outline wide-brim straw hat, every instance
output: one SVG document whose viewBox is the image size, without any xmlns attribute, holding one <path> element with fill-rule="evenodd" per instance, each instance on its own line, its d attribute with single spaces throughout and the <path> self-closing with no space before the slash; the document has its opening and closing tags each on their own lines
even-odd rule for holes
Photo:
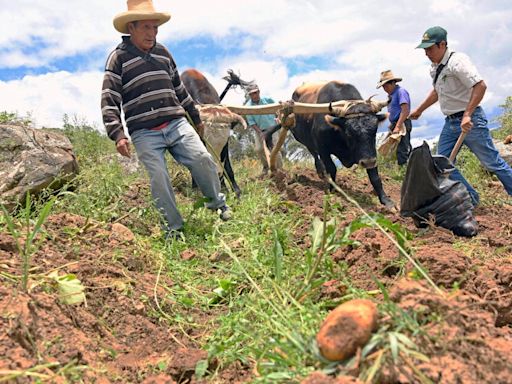
<svg viewBox="0 0 512 384">
<path fill-rule="evenodd" d="M 172 16 L 168 13 L 155 11 L 152 0 L 127 0 L 128 11 L 116 15 L 113 20 L 113 24 L 116 30 L 124 34 L 129 34 L 127 24 L 134 21 L 147 20 L 157 20 L 159 25 L 161 25 L 168 21 Z"/>
<path fill-rule="evenodd" d="M 397 82 L 402 81 L 402 78 L 394 76 L 394 75 L 391 70 L 387 70 L 382 72 L 381 71 L 381 76 L 376 88 L 380 88 L 382 86 L 386 83 L 390 81 L 394 80 Z"/>
</svg>

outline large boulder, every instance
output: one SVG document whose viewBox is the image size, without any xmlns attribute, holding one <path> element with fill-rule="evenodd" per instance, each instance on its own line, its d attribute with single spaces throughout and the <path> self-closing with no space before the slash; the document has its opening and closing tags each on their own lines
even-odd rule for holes
<svg viewBox="0 0 512 384">
<path fill-rule="evenodd" d="M 73 178 L 78 172 L 78 165 L 71 143 L 67 137 L 57 132 L 14 125 L 0 125 L 0 202 L 10 209 L 23 200 L 27 192 L 31 194 L 37 194 L 46 187 L 58 188 Z"/>
</svg>

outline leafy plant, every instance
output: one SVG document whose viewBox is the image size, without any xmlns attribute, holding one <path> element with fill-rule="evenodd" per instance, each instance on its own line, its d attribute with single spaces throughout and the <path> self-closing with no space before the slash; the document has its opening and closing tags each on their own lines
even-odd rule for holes
<svg viewBox="0 0 512 384">
<path fill-rule="evenodd" d="M 512 96 L 508 96 L 503 104 L 499 106 L 503 109 L 503 114 L 497 119 L 501 124 L 501 129 L 493 131 L 493 137 L 500 139 L 504 139 L 508 135 L 512 134 Z"/>
<path fill-rule="evenodd" d="M 25 207 L 21 214 L 23 227 L 22 227 L 21 231 L 17 229 L 14 220 L 10 215 L 6 208 L 2 205 L 1 207 L 7 224 L 8 230 L 15 240 L 17 250 L 22 260 L 22 287 L 26 292 L 28 289 L 28 280 L 30 265 L 30 260 L 32 256 L 38 250 L 38 245 L 34 242 L 38 233 L 42 230 L 42 226 L 50 213 L 56 199 L 56 197 L 51 198 L 43 207 L 40 211 L 33 226 L 32 227 L 31 219 L 32 205 L 30 195 L 31 194 L 27 193 L 25 203 Z"/>
<path fill-rule="evenodd" d="M 233 292 L 236 286 L 236 282 L 231 280 L 223 279 L 218 280 L 218 285 L 213 291 L 214 296 L 210 299 L 209 304 L 212 305 L 217 304 L 223 301 L 228 299 Z"/>
<path fill-rule="evenodd" d="M 28 126 L 33 123 L 32 122 L 32 118 L 30 114 L 28 112 L 26 116 L 20 116 L 16 113 L 9 112 L 5 111 L 0 111 L 0 124 L 11 124 Z"/>
<path fill-rule="evenodd" d="M 340 245 L 336 241 L 336 222 L 334 218 L 326 222 L 315 217 L 312 224 L 312 229 L 310 232 L 312 246 L 305 252 L 306 262 L 308 269 L 302 286 L 298 291 L 295 297 L 299 298 L 310 288 L 316 273 L 320 266 L 322 260 Z"/>
<path fill-rule="evenodd" d="M 74 304 L 79 304 L 85 302 L 86 298 L 84 292 L 85 288 L 84 287 L 74 274 L 59 275 L 57 271 L 54 271 L 47 276 L 50 278 L 57 284 L 59 293 L 59 299 L 65 304 L 73 305 Z"/>
<path fill-rule="evenodd" d="M 277 229 L 274 229 L 273 232 L 274 236 L 274 240 L 273 244 L 272 253 L 274 257 L 273 260 L 273 273 L 274 277 L 277 282 L 281 282 L 283 277 L 283 259 L 284 255 L 283 244 L 283 234 L 279 233 Z"/>
</svg>

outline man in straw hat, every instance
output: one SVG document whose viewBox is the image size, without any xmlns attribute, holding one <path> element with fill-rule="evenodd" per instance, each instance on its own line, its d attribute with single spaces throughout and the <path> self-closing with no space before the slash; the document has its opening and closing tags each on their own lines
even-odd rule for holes
<svg viewBox="0 0 512 384">
<path fill-rule="evenodd" d="M 399 166 L 406 164 L 410 153 L 412 149 L 410 142 L 410 138 L 412 127 L 411 121 L 408 117 L 410 110 L 410 97 L 408 91 L 396 84 L 403 79 L 394 75 L 391 70 L 381 72 L 380 80 L 377 85 L 377 89 L 382 87 L 389 96 L 390 100 L 388 107 L 390 124 L 389 129 L 392 134 L 401 134 L 401 139 L 397 147 L 397 162 Z"/>
<path fill-rule="evenodd" d="M 439 100 L 442 113 L 447 117 L 438 142 L 438 153 L 445 156 L 449 157 L 460 135 L 464 139 L 464 143 L 477 157 L 486 169 L 494 173 L 503 184 L 508 194 L 512 196 L 512 168 L 501 158 L 492 141 L 487 124 L 487 119 L 483 110 L 479 105 L 484 96 L 487 86 L 477 70 L 466 54 L 452 52 L 447 46 L 447 31 L 438 25 L 425 30 L 420 44 L 415 48 L 422 48 L 432 63 L 430 74 L 433 80 L 433 88 L 420 106 L 411 113 L 410 119 L 418 119 L 424 111 Z M 459 172 L 456 168 L 450 175 L 452 179 L 462 182 L 466 187 L 471 197 L 474 207 L 479 203 L 479 196 L 476 191 Z"/>
<path fill-rule="evenodd" d="M 266 114 L 264 115 L 250 115 L 246 116 L 248 124 L 255 132 L 255 149 L 262 165 L 262 176 L 267 174 L 269 169 L 269 160 L 267 157 L 268 153 L 265 149 L 264 144 L 268 149 L 272 150 L 278 138 L 278 134 L 276 132 L 266 139 L 265 138 L 265 132 L 271 128 L 276 126 L 277 123 L 275 114 Z M 245 88 L 246 96 L 246 104 L 250 106 L 273 104 L 274 100 L 269 97 L 261 97 L 259 86 L 255 83 L 251 83 Z M 281 153 L 277 153 L 277 163 L 276 165 L 278 169 L 282 168 L 282 158 Z"/>
<path fill-rule="evenodd" d="M 128 11 L 119 14 L 112 20 L 116 30 L 127 35 L 122 37 L 122 41 L 108 57 L 104 76 L 101 105 L 104 123 L 109 137 L 116 142 L 117 151 L 123 156 L 130 157 L 130 146 L 121 121 L 121 106 L 123 110 L 126 126 L 139 158 L 147 169 L 150 179 L 152 195 L 156 206 L 163 218 L 163 228 L 168 239 L 180 237 L 184 222 L 177 208 L 173 190 L 164 155 L 168 150 L 176 161 L 186 166 L 191 172 L 194 179 L 202 192 L 210 200 L 204 205 L 213 210 L 217 210 L 222 220 L 230 219 L 230 211 L 220 190 L 220 184 L 214 160 L 208 152 L 201 140 L 204 127 L 193 101 L 181 81 L 174 59 L 166 48 L 155 41 L 159 26 L 168 21 L 171 16 L 167 13 L 155 11 L 151 0 L 127 0 Z M 197 133 L 187 120 L 187 113 L 196 126 Z"/>
</svg>

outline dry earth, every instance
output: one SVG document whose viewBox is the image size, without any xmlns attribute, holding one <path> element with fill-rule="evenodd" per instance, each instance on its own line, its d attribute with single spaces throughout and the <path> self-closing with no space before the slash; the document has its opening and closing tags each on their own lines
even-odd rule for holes
<svg viewBox="0 0 512 384">
<path fill-rule="evenodd" d="M 71 379 L 74 372 L 65 370 L 65 364 L 89 366 L 83 373 L 77 372 L 86 383 L 201 383 L 194 376 L 195 365 L 208 356 L 194 340 L 198 328 L 187 330 L 189 338 L 162 319 L 173 308 L 162 285 L 173 286 L 169 277 L 160 276 L 153 256 L 118 225 L 88 222 L 84 218 L 68 214 L 50 216 L 45 225 L 46 234 L 32 263 L 36 268 L 31 271 L 34 276 L 54 270 L 75 274 L 87 289 L 87 305 L 73 306 L 60 304 L 51 288 L 51 283 L 40 276 L 31 280 L 32 288 L 29 294 L 21 292 L 9 275 L 19 275 L 20 265 L 13 238 L 4 232 L 0 236 L 0 370 L 23 370 L 37 366 L 37 373 L 51 377 L 51 382 L 65 382 L 64 373 Z M 415 235 L 413 251 L 416 257 L 429 272 L 435 283 L 446 289 L 446 295 L 440 297 L 424 282 L 405 277 L 393 263 L 398 255 L 395 246 L 379 231 L 369 228 L 359 230 L 353 235 L 363 246 L 342 248 L 332 256 L 336 262 L 344 262 L 355 286 L 364 289 L 377 289 L 373 276 L 388 286 L 392 300 L 404 309 L 413 308 L 427 318 L 437 317 L 440 321 L 427 323 L 424 334 L 414 340 L 431 360 L 418 366 L 435 383 L 512 383 L 512 243 L 512 206 L 476 208 L 475 214 L 481 228 L 476 238 L 464 239 L 438 228 L 418 231 L 411 221 L 373 204 L 370 184 L 347 169 L 338 176 L 338 184 L 365 208 L 382 213 L 392 221 L 400 223 Z M 274 179 L 276 189 L 284 199 L 301 207 L 304 215 L 322 215 L 325 185 L 311 170 L 304 170 L 299 174 L 281 175 Z M 248 367 L 230 366 L 219 374 L 217 382 L 231 383 L 251 381 L 252 372 Z M 411 368 L 405 367 L 386 367 L 381 379 L 383 383 L 413 383 Z M 333 378 L 316 373 L 303 382 L 310 383 L 357 383 L 353 377 Z M 326 298 L 341 297 L 345 289 L 341 281 L 330 281 L 323 287 Z M 359 211 L 339 198 L 343 206 L 341 227 L 360 215 Z M 135 205 L 147 186 L 139 185 L 127 191 L 126 202 Z M 205 324 L 218 314 L 190 310 L 195 323 Z M 383 180 L 387 191 L 397 203 L 400 197 L 399 184 L 390 180 Z M 297 243 L 308 248 L 307 226 L 296 231 Z M 123 221 L 129 228 L 137 224 L 127 216 Z M 27 377 L 11 381 L 18 383 L 35 382 Z M 57 367 L 43 366 L 57 361 L 61 364 Z M 163 284 L 156 284 L 158 278 Z"/>
</svg>

